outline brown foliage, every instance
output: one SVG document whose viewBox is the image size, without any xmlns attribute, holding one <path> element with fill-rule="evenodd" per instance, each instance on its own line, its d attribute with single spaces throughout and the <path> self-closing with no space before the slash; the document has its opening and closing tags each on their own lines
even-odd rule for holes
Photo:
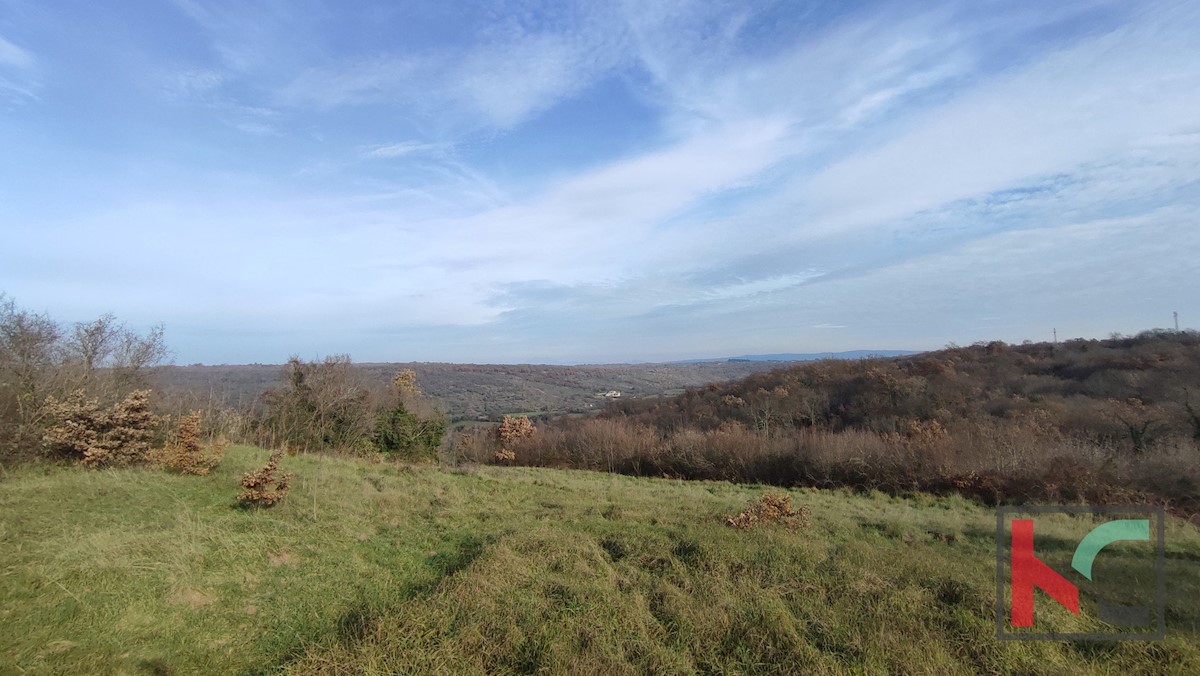
<svg viewBox="0 0 1200 676">
<path fill-rule="evenodd" d="M 239 502 L 247 506 L 272 506 L 283 498 L 288 493 L 290 481 L 294 476 L 290 473 L 278 475 L 278 463 L 283 454 L 283 450 L 276 450 L 271 453 L 268 463 L 257 471 L 245 473 L 240 484 L 243 489 L 236 498 Z"/>
<path fill-rule="evenodd" d="M 809 523 L 810 512 L 807 507 L 802 507 L 798 510 L 793 510 L 791 495 L 784 493 L 765 493 L 760 497 L 759 501 L 751 503 L 749 507 L 736 516 L 726 518 L 726 524 L 732 527 L 744 530 L 749 530 L 759 525 L 776 524 L 792 529 L 807 527 Z"/>
<path fill-rule="evenodd" d="M 208 451 L 201 439 L 201 415 L 197 410 L 182 418 L 166 445 L 154 455 L 161 466 L 185 474 L 204 476 L 220 463 L 228 443 L 224 440 L 214 441 Z"/>
<path fill-rule="evenodd" d="M 532 436 L 535 432 L 535 428 L 529 418 L 524 416 L 507 416 L 506 414 L 497 429 L 497 435 L 503 446 L 508 447 L 521 440 Z"/>
<path fill-rule="evenodd" d="M 88 399 L 81 388 L 60 401 L 52 397 L 47 398 L 46 407 L 54 422 L 45 432 L 43 439 L 49 453 L 78 460 L 88 466 L 122 466 L 150 459 L 151 443 L 159 418 L 149 410 L 149 390 L 135 390 L 106 410 L 100 408 L 97 399 Z"/>
<path fill-rule="evenodd" d="M 524 416 L 509 416 L 505 415 L 501 423 L 495 428 L 495 435 L 501 447 L 494 453 L 492 460 L 497 463 L 512 462 L 516 460 L 516 454 L 514 447 L 533 437 L 536 430 L 529 418 Z"/>
<path fill-rule="evenodd" d="M 400 370 L 394 374 L 392 381 L 393 388 L 400 396 L 405 397 L 419 396 L 422 394 L 416 382 L 416 374 L 414 370 L 410 368 Z"/>
<path fill-rule="evenodd" d="M 13 301 L 0 292 L 0 460 L 34 460 L 43 439 L 49 434 L 50 441 L 67 455 L 82 458 L 84 449 L 91 449 L 96 459 L 88 464 L 111 464 L 123 462 L 118 453 L 105 448 L 106 438 L 94 438 L 79 429 L 60 429 L 50 433 L 50 427 L 63 422 L 60 413 L 76 423 L 98 429 L 100 418 L 114 411 L 131 392 L 145 387 L 145 373 L 167 355 L 160 327 L 142 336 L 128 330 L 110 314 L 91 322 L 75 324 L 73 331 L 47 316 L 19 309 Z M 61 407 L 81 389 L 78 404 L 83 405 L 92 398 L 96 401 L 95 410 L 64 411 Z"/>
</svg>

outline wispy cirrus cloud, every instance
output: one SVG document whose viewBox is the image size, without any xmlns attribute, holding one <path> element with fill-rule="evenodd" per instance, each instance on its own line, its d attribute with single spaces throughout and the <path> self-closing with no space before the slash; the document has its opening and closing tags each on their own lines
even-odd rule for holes
<svg viewBox="0 0 1200 676">
<path fill-rule="evenodd" d="M 548 288 L 559 288 L 555 318 L 572 306 L 582 315 L 601 307 L 624 308 L 631 318 L 648 309 L 633 302 L 622 303 L 632 288 L 652 288 L 656 306 L 742 313 L 747 305 L 779 307 L 832 292 L 850 307 L 861 303 L 835 289 L 852 287 L 848 279 L 888 279 L 875 272 L 937 253 L 978 258 L 988 245 L 1013 248 L 1020 237 L 1034 237 L 1037 228 L 1056 229 L 1054 255 L 1065 255 L 1067 238 L 1094 230 L 1097 240 L 1128 237 L 1135 219 L 1118 231 L 1104 225 L 1104 212 L 1142 210 L 1168 200 L 1190 199 L 1177 192 L 1195 183 L 1194 119 L 1199 119 L 1195 84 L 1200 68 L 1162 69 L 1179 55 L 1196 51 L 1195 15 L 1185 6 L 1177 5 L 1141 16 L 1117 29 L 1100 31 L 996 73 L 976 71 L 947 98 L 910 107 L 873 146 L 843 146 L 833 160 L 813 171 L 805 167 L 815 138 L 851 118 L 865 124 L 860 97 L 839 95 L 840 88 L 802 87 L 801 93 L 818 100 L 842 99 L 846 107 L 826 109 L 824 116 L 795 115 L 770 145 L 794 149 L 747 174 L 754 177 L 773 165 L 788 178 L 729 219 L 668 224 L 668 211 L 648 211 L 634 253 L 623 259 L 617 245 L 597 259 L 631 261 L 629 268 L 609 265 L 610 278 L 631 274 L 628 284 L 589 284 L 603 273 L 594 266 L 580 276 L 562 278 L 523 300 L 510 289 L 498 298 L 510 312 L 541 306 Z M 862 47 L 864 60 L 872 62 L 872 45 L 884 52 L 915 25 L 938 26 L 916 20 Z M 697 158 L 680 156 L 678 165 L 656 167 L 662 175 L 683 175 Z M 959 293 L 950 286 L 943 293 L 931 292 L 934 305 L 946 308 Z M 921 65 L 894 71 L 900 83 L 924 77 Z M 672 279 L 634 271 L 650 268 L 686 274 Z M 623 186 L 613 194 L 629 195 L 642 207 L 637 187 Z M 646 193 L 660 194 L 659 184 L 639 176 Z M 1105 264 L 1089 263 L 1084 276 L 1105 274 Z M 586 252 L 605 251 L 602 242 L 582 239 Z M 879 98 L 896 99 L 890 83 L 882 81 Z M 853 273 L 811 274 L 814 265 Z M 518 209 L 525 223 L 550 222 Z M 884 234 L 888 245 L 875 246 L 868 233 Z M 1015 239 L 997 234 L 1012 228 L 1025 232 Z M 1161 231 L 1164 237 L 1179 239 L 1174 225 Z M 588 215 L 572 214 L 569 223 L 587 222 Z M 554 200 L 544 200 L 537 209 L 553 209 Z M 738 117 L 737 109 L 724 109 L 722 116 Z M 741 256 L 749 265 L 732 273 Z M 624 213 L 617 222 L 637 222 Z M 850 323 L 830 321 L 825 326 L 846 326 Z M 525 268 L 547 273 L 545 265 Z M 772 248 L 780 255 L 763 257 Z M 578 305 L 567 303 L 577 293 Z"/>
<path fill-rule="evenodd" d="M 223 124 L 251 135 L 266 136 L 280 136 L 284 133 L 279 124 L 280 112 L 268 106 L 243 103 L 240 98 L 231 92 L 231 78 L 217 68 L 179 68 L 167 69 L 158 75 L 158 82 L 165 97 L 174 104 L 199 106 L 210 113 Z"/>
<path fill-rule="evenodd" d="M 331 9 L 317 2 L 299 6 L 287 3 L 200 2 L 196 0 L 171 0 L 176 7 L 205 31 L 220 65 L 212 70 L 226 83 L 241 83 L 243 95 L 255 97 L 253 105 L 325 113 L 351 107 L 378 107 L 399 111 L 444 140 L 481 130 L 508 130 L 569 98 L 628 63 L 628 39 L 621 20 L 612 10 L 583 3 L 515 3 L 521 7 L 480 7 L 476 18 L 493 17 L 490 21 L 469 21 L 460 27 L 469 39 L 451 44 L 427 44 L 422 40 L 391 39 L 367 42 L 352 49 L 333 49 L 320 36 L 320 18 Z M 195 71 L 199 78 L 184 83 L 184 87 L 204 87 L 212 82 L 206 72 Z M 374 6 L 369 12 L 380 15 L 395 14 L 406 20 L 408 12 Z M 459 20 L 470 15 L 448 7 L 450 15 Z M 428 13 L 425 8 L 413 8 L 413 14 Z"/>
<path fill-rule="evenodd" d="M 612 18 L 583 13 L 568 25 L 533 28 L 517 25 L 486 31 L 473 46 L 462 50 L 383 53 L 307 68 L 278 90 L 277 97 L 282 104 L 326 109 L 369 104 L 403 105 L 435 121 L 466 130 L 484 127 L 509 128 L 573 95 L 622 65 L 626 58 L 622 34 L 612 34 Z"/>
<path fill-rule="evenodd" d="M 906 12 L 884 9 L 884 16 L 830 18 L 814 29 L 803 13 L 780 20 L 784 26 L 773 30 L 741 4 L 682 1 L 660 5 L 629 4 L 625 11 L 640 62 L 659 87 L 661 105 L 684 129 L 704 121 L 724 121 L 765 114 L 790 116 L 808 127 L 823 130 L 855 125 L 883 112 L 904 97 L 952 81 L 967 74 L 975 64 L 969 35 L 946 29 L 950 21 L 944 11 Z M 804 35 L 806 39 L 780 39 L 780 32 Z"/>
<path fill-rule="evenodd" d="M 435 153 L 441 153 L 447 150 L 450 146 L 443 143 L 426 143 L 410 141 L 379 145 L 364 149 L 362 153 L 363 157 L 372 158 L 387 159 Z"/>
<path fill-rule="evenodd" d="M 37 91 L 40 85 L 37 62 L 33 54 L 26 49 L 0 35 L 0 96 L 12 103 L 21 103 L 38 100 Z"/>
<path fill-rule="evenodd" d="M 881 145 L 848 156 L 812 177 L 801 178 L 800 198 L 826 227 L 874 224 L 972 195 L 978 195 L 1075 169 L 1086 163 L 1126 156 L 1162 134 L 1176 134 L 1195 127 L 1200 108 L 1200 69 L 1182 65 L 1181 55 L 1200 50 L 1200 39 L 1191 28 L 1199 23 L 1194 11 L 1183 11 L 1181 16 L 1143 22 L 1088 39 L 1021 70 L 1004 73 L 919 117 Z"/>
<path fill-rule="evenodd" d="M 215 92 L 227 79 L 218 70 L 206 68 L 197 68 L 195 69 L 186 69 L 170 73 L 164 77 L 164 88 L 168 95 L 182 99 L 201 99 Z"/>
<path fill-rule="evenodd" d="M 211 49 L 217 57 L 221 69 L 239 77 L 275 76 L 280 71 L 286 72 L 318 54 L 318 27 L 323 14 L 317 2 L 275 2 L 268 0 L 170 0 L 172 5 L 202 28 L 210 39 Z"/>
<path fill-rule="evenodd" d="M 597 6 L 543 1 L 343 5 L 177 0 L 190 31 L 187 51 L 160 60 L 177 68 L 161 78 L 168 112 L 204 132 L 212 119 L 260 133 L 231 144 L 226 133 L 154 145 L 126 164 L 155 166 L 153 190 L 121 173 L 93 172 L 79 183 L 110 194 L 102 208 L 73 200 L 60 220 L 32 218 L 46 234 L 13 269 L 38 289 L 78 287 L 100 304 L 137 284 L 130 267 L 93 254 L 111 241 L 131 241 L 171 288 L 130 291 L 130 308 L 172 308 L 165 299 L 203 291 L 206 312 L 263 335 L 280 327 L 320 336 L 363 359 L 392 357 L 572 360 L 935 346 L 954 339 L 1021 338 L 1051 322 L 1063 332 L 1129 330 L 1151 321 L 1150 306 L 1191 303 L 1178 280 L 1193 278 L 1199 245 L 1186 217 L 1200 207 L 1200 65 L 1200 10 L 1187 1 L 940 4 L 668 1 Z M 0 60 L 0 77 L 31 68 L 22 47 Z M 192 155 L 176 164 L 154 155 L 162 147 L 185 146 Z M 164 257 L 163 222 L 182 233 Z M 105 284 L 88 287 L 85 273 L 102 268 Z M 61 241 L 79 245 L 65 264 Z M 211 172 L 189 162 L 214 162 Z"/>
<path fill-rule="evenodd" d="M 32 67 L 34 63 L 34 58 L 29 52 L 6 39 L 0 36 L 0 65 L 9 67 L 26 68 Z"/>
</svg>

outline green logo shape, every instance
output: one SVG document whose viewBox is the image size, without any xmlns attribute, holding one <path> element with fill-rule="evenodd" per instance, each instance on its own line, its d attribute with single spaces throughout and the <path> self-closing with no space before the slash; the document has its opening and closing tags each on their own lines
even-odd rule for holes
<svg viewBox="0 0 1200 676">
<path fill-rule="evenodd" d="M 1072 567 L 1091 581 L 1093 561 L 1102 549 L 1113 542 L 1122 541 L 1150 541 L 1150 523 L 1148 519 L 1137 520 L 1127 519 L 1107 522 L 1093 529 L 1081 540 L 1074 553 L 1072 560 Z"/>
</svg>

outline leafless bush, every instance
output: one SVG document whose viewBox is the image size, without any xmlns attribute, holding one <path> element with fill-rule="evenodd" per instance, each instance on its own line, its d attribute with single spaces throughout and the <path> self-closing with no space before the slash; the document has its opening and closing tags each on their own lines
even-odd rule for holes
<svg viewBox="0 0 1200 676">
<path fill-rule="evenodd" d="M 136 390 L 146 389 L 145 371 L 164 359 L 167 353 L 160 326 L 141 336 L 120 324 L 110 315 L 66 329 L 46 315 L 19 309 L 12 300 L 0 293 L 0 460 L 34 457 L 54 415 L 63 412 L 60 407 L 79 390 L 85 400 L 96 400 L 97 409 L 115 414 L 121 403 Z M 64 443 L 84 444 L 90 441 L 76 434 L 74 439 L 58 438 L 65 430 L 60 430 L 50 436 Z M 85 415 L 86 411 L 75 411 L 76 416 Z M 92 446 L 103 456 L 103 448 Z"/>
<path fill-rule="evenodd" d="M 442 460 L 443 464 L 454 467 L 464 464 L 482 464 L 492 461 L 499 448 L 493 429 L 482 427 L 472 427 L 453 432 L 443 452 Z"/>
<path fill-rule="evenodd" d="M 0 412 L 3 416 L 0 426 L 0 453 L 10 456 L 31 455 L 44 431 L 42 424 L 45 414 L 44 402 L 47 395 L 56 394 L 62 397 L 65 393 L 51 386 L 56 376 L 55 369 L 59 362 L 58 348 L 62 333 L 61 328 L 47 316 L 18 309 L 13 301 L 0 294 Z"/>
<path fill-rule="evenodd" d="M 302 451 L 312 451 L 324 449 L 351 450 L 362 439 L 369 438 L 374 431 L 376 406 L 372 400 L 372 394 L 360 371 L 353 368 L 350 358 L 345 355 L 335 355 L 318 362 L 306 362 L 293 355 L 285 368 L 286 386 L 268 391 L 262 398 L 265 414 L 260 425 L 258 442 L 262 445 L 279 446 L 283 445 Z"/>
</svg>

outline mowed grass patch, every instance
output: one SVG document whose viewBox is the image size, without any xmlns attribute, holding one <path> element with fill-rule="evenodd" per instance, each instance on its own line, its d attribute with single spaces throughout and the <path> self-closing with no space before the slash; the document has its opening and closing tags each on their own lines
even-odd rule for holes
<svg viewBox="0 0 1200 676">
<path fill-rule="evenodd" d="M 398 673 L 767 673 L 867 671 L 1059 673 L 1065 671 L 1200 672 L 1195 630 L 1200 621 L 1200 539 L 1192 526 L 1173 521 L 1168 532 L 1169 638 L 1156 643 L 997 642 L 993 623 L 995 512 L 958 498 L 905 498 L 810 490 L 791 491 L 794 504 L 811 509 L 811 526 L 796 530 L 765 526 L 742 532 L 723 523 L 768 489 L 722 483 L 640 479 L 601 473 L 494 467 L 455 471 L 309 456 L 283 458 L 282 469 L 296 474 L 291 495 L 271 510 L 247 511 L 232 506 L 240 474 L 263 464 L 267 451 L 237 446 L 208 477 L 180 477 L 143 469 L 92 471 L 66 467 L 26 467 L 0 478 L 0 672 L 63 673 Z M 1052 617 L 1060 631 L 1098 626 L 1065 614 Z"/>
</svg>

